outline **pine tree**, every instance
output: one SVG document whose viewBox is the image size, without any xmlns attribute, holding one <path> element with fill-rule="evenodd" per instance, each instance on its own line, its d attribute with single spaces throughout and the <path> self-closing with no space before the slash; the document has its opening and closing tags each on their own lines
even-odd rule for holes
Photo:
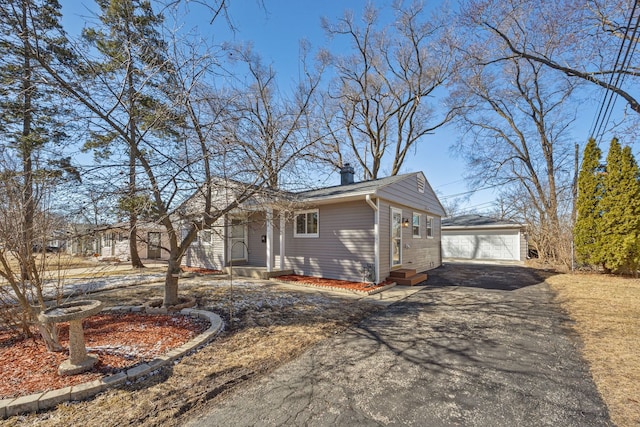
<svg viewBox="0 0 640 427">
<path fill-rule="evenodd" d="M 622 149 L 617 139 L 613 139 L 607 156 L 606 175 L 603 182 L 604 186 L 604 193 L 599 205 L 602 212 L 600 244 L 601 258 L 606 270 L 618 273 L 636 273 L 640 262 L 640 184 L 638 180 L 640 176 L 637 164 L 629 147 Z"/>
<path fill-rule="evenodd" d="M 155 114 L 157 109 L 161 108 L 152 94 L 156 85 L 162 80 L 165 62 L 161 54 L 165 49 L 165 44 L 157 29 L 163 22 L 163 16 L 155 13 L 149 0 L 98 0 L 101 25 L 97 28 L 84 29 L 83 38 L 98 50 L 101 55 L 100 61 L 90 64 L 97 89 L 105 92 L 108 100 L 110 94 L 116 94 L 117 98 L 106 101 L 114 104 L 114 114 L 126 130 L 126 136 L 116 131 L 110 133 L 97 135 L 87 148 L 104 149 L 123 139 L 128 153 L 128 178 L 125 199 L 133 201 L 140 197 L 137 184 L 136 159 L 141 140 L 146 135 L 160 130 L 163 125 Z M 137 232 L 138 212 L 133 209 L 126 212 L 130 227 L 129 247 L 132 267 L 137 268 L 144 267 L 137 250 Z"/>
<path fill-rule="evenodd" d="M 41 209 L 40 203 L 41 189 L 50 187 L 54 174 L 44 173 L 49 164 L 60 162 L 59 144 L 65 139 L 65 113 L 57 97 L 58 91 L 43 75 L 43 70 L 34 55 L 59 61 L 67 61 L 70 57 L 69 51 L 65 49 L 66 39 L 59 23 L 61 17 L 60 6 L 56 0 L 4 0 L 0 6 L 0 151 L 3 155 L 1 172 L 5 189 L 19 195 L 12 209 L 17 218 L 14 242 L 2 242 L 10 245 L 20 264 L 21 287 L 17 286 L 8 264 L 3 263 L 3 276 L 11 285 L 28 318 L 30 313 L 30 302 L 25 294 L 26 290 L 33 291 L 36 300 L 43 308 L 42 281 L 32 252 L 34 247 L 42 247 L 46 232 L 38 229 L 36 215 Z M 48 341 L 45 335 L 49 348 L 58 348 L 57 343 Z"/>
<path fill-rule="evenodd" d="M 601 217 L 598 204 L 603 194 L 603 182 L 600 165 L 601 157 L 601 151 L 593 138 L 590 138 L 585 148 L 578 180 L 578 194 L 576 204 L 577 216 L 574 228 L 574 242 L 576 255 L 579 262 L 591 265 L 600 264 L 598 245 L 600 236 L 599 227 Z"/>
</svg>

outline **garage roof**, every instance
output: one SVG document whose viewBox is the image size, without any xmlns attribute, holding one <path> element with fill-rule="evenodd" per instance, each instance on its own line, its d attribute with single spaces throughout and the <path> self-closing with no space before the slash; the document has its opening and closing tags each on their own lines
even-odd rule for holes
<svg viewBox="0 0 640 427">
<path fill-rule="evenodd" d="M 464 215 L 443 219 L 441 224 L 442 228 L 451 228 L 449 229 L 458 228 L 523 228 L 525 225 L 512 221 L 506 220 L 502 220 L 480 215 L 471 214 L 467 215 Z"/>
</svg>

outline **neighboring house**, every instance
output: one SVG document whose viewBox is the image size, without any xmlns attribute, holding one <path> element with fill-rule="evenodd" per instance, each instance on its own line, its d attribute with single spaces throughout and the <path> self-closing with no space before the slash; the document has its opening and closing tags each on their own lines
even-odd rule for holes
<svg viewBox="0 0 640 427">
<path fill-rule="evenodd" d="M 129 239 L 131 235 L 129 223 L 121 223 L 112 225 L 94 228 L 94 234 L 97 239 L 97 248 L 96 253 L 103 258 L 114 258 L 124 261 L 130 259 L 130 254 Z M 168 238 L 164 227 L 158 224 L 148 222 L 138 223 L 136 236 L 138 252 L 140 258 L 147 259 L 169 259 L 169 252 L 163 248 L 168 248 Z"/>
<path fill-rule="evenodd" d="M 500 220 L 478 215 L 465 215 L 442 220 L 442 251 L 444 260 L 453 259 L 484 261 L 510 261 L 525 262 L 528 253 L 526 226 L 512 221 Z"/>
<path fill-rule="evenodd" d="M 95 226 L 87 224 L 70 224 L 66 232 L 66 252 L 73 255 L 87 256 L 91 256 L 99 253 L 100 249 L 100 239 L 95 236 Z"/>
<path fill-rule="evenodd" d="M 292 270 L 297 274 L 347 280 L 380 282 L 385 280 L 392 270 L 403 268 L 420 272 L 441 266 L 440 222 L 445 211 L 422 172 L 418 172 L 361 182 L 353 182 L 353 168 L 347 165 L 341 171 L 342 185 L 296 193 L 287 193 L 276 202 L 263 197 L 243 204 L 242 208 L 220 219 L 211 229 L 200 232 L 199 239 L 187 251 L 183 260 L 183 265 L 220 269 L 232 264 L 265 267 L 268 272 Z"/>
</svg>

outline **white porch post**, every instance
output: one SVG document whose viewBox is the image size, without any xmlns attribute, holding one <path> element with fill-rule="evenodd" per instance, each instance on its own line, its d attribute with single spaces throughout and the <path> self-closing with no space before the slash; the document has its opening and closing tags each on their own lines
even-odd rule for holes
<svg viewBox="0 0 640 427">
<path fill-rule="evenodd" d="M 378 283 L 382 281 L 380 277 L 380 240 L 379 217 L 379 198 L 376 198 L 375 204 L 371 199 L 371 195 L 366 195 L 365 198 L 366 203 L 374 210 L 374 277 L 374 282 Z"/>
<path fill-rule="evenodd" d="M 374 279 L 375 283 L 379 283 L 382 281 L 380 277 L 380 233 L 379 216 L 380 218 L 379 209 L 379 197 L 376 200 L 376 207 L 374 215 L 374 246 L 375 244 L 374 252 L 374 258 L 375 256 L 374 265 Z"/>
<path fill-rule="evenodd" d="M 266 211 L 266 267 L 267 272 L 272 272 L 273 270 L 274 259 L 273 250 L 273 210 L 270 206 Z"/>
<path fill-rule="evenodd" d="M 284 271 L 285 267 L 285 213 L 281 210 L 279 214 L 280 223 L 279 246 L 280 259 L 279 260 L 279 269 Z"/>
</svg>

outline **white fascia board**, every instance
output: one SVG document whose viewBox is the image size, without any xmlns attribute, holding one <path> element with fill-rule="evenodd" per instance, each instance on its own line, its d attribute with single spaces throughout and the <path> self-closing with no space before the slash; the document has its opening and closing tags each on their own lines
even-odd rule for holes
<svg viewBox="0 0 640 427">
<path fill-rule="evenodd" d="M 444 232 L 449 230 L 453 231 L 458 230 L 488 230 L 511 229 L 522 229 L 526 228 L 526 225 L 516 224 L 506 224 L 502 225 L 485 225 L 463 226 L 456 226 L 442 225 L 441 228 Z"/>
<path fill-rule="evenodd" d="M 332 196 L 325 196 L 314 198 L 307 198 L 296 201 L 301 204 L 310 204 L 317 205 L 330 204 L 340 202 L 354 201 L 361 200 L 365 200 L 367 195 L 376 198 L 377 196 L 376 192 L 364 191 L 360 192 L 342 195 Z"/>
</svg>

